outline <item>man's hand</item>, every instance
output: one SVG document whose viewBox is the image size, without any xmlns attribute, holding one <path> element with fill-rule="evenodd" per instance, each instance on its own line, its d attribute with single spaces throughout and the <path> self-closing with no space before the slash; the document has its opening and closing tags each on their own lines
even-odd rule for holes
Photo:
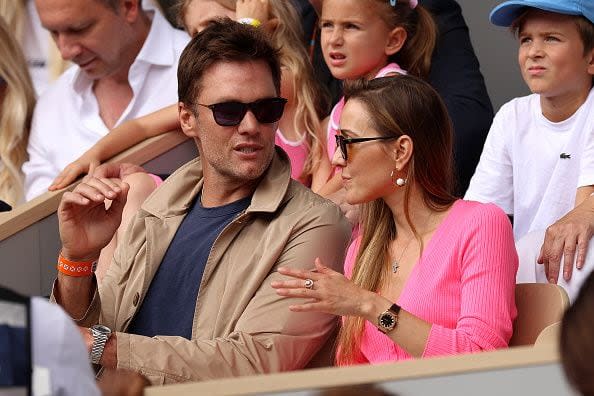
<svg viewBox="0 0 594 396">
<path fill-rule="evenodd" d="M 103 396 L 143 396 L 144 388 L 150 386 L 148 379 L 141 374 L 136 372 L 124 369 L 105 369 L 97 383 Z"/>
<path fill-rule="evenodd" d="M 555 223 L 547 228 L 544 241 L 538 260 L 538 264 L 544 264 L 546 276 L 550 283 L 557 283 L 562 257 L 564 262 L 563 277 L 567 281 L 572 277 L 573 265 L 577 247 L 577 253 L 576 268 L 581 269 L 585 262 L 589 242 L 594 232 L 594 197 L 590 197 L 581 204 L 567 214 Z"/>
<path fill-rule="evenodd" d="M 86 176 L 80 184 L 71 192 L 64 193 L 58 210 L 59 226 L 62 243 L 62 255 L 66 258 L 73 261 L 83 261 L 96 259 L 99 255 L 101 249 L 109 243 L 121 222 L 122 213 L 126 200 L 129 188 L 127 184 L 116 178 L 98 178 L 91 176 Z M 112 200 L 111 205 L 106 209 L 105 200 Z"/>
</svg>

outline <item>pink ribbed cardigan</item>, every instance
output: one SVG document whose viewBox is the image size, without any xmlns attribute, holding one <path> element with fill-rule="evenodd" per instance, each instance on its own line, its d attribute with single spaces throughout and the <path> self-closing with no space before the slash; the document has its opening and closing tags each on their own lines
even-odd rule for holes
<svg viewBox="0 0 594 396">
<path fill-rule="evenodd" d="M 516 314 L 514 295 L 515 281 L 518 264 L 511 225 L 506 215 L 495 205 L 459 200 L 454 203 L 450 212 L 436 230 L 410 275 L 397 302 L 404 310 L 432 324 L 428 339 L 423 353 L 423 357 L 473 352 L 506 347 L 512 333 L 512 324 Z M 363 360 L 352 363 L 376 363 L 408 359 L 413 358 L 407 352 L 378 330 L 374 324 L 366 322 L 360 348 L 363 356 Z M 349 247 L 345 263 L 345 273 L 350 279 L 360 242 L 358 236 Z"/>
</svg>

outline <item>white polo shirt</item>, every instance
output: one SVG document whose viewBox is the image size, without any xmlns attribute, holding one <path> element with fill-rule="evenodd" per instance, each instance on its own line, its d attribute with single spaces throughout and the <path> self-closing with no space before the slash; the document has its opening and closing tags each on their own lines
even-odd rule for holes
<svg viewBox="0 0 594 396">
<path fill-rule="evenodd" d="M 92 89 L 93 83 L 77 65 L 69 69 L 39 98 L 34 114 L 28 148 L 29 159 L 23 166 L 26 199 L 29 200 L 45 192 L 53 180 L 65 166 L 76 159 L 109 132 L 99 114 L 99 107 Z M 116 126 L 127 120 L 136 118 L 177 102 L 177 68 L 179 57 L 190 37 L 184 32 L 173 28 L 160 13 L 146 11 L 152 18 L 151 28 L 144 44 L 129 71 L 129 80 L 133 93 L 133 98 L 117 122 Z"/>
</svg>

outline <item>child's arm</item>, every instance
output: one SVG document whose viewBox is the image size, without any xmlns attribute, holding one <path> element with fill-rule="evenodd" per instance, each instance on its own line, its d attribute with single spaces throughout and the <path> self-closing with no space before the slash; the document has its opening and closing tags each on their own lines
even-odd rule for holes
<svg viewBox="0 0 594 396">
<path fill-rule="evenodd" d="M 55 178 L 52 184 L 48 189 L 51 191 L 60 189 L 66 187 L 75 180 L 80 175 L 84 173 L 89 173 L 98 165 L 102 162 L 146 139 L 155 136 L 180 128 L 178 117 L 177 105 L 172 105 L 139 118 L 127 121 L 114 129 L 99 141 L 76 160 L 65 167 L 63 171 Z"/>
</svg>

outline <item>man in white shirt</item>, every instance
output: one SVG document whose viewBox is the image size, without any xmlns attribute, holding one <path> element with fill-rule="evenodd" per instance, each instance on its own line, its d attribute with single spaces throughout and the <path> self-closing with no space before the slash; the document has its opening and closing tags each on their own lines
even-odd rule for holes
<svg viewBox="0 0 594 396">
<path fill-rule="evenodd" d="M 140 0 L 35 0 L 41 23 L 52 35 L 63 58 L 76 64 L 67 71 L 40 97 L 34 114 L 28 148 L 29 160 L 24 165 L 26 198 L 29 200 L 46 191 L 51 182 L 65 166 L 77 158 L 111 129 L 126 120 L 136 118 L 176 102 L 177 98 L 176 72 L 179 56 L 189 39 L 186 34 L 171 27 L 159 12 L 142 10 Z"/>
</svg>

